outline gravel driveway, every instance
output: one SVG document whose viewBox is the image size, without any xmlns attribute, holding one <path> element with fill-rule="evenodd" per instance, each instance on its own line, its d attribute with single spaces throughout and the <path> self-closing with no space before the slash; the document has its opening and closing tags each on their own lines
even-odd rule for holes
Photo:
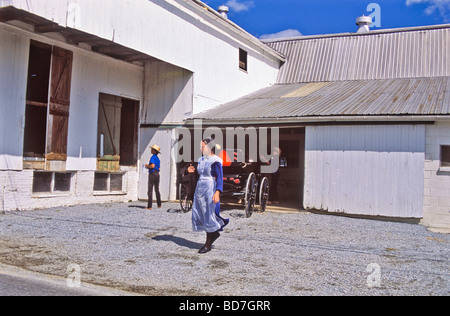
<svg viewBox="0 0 450 316">
<path fill-rule="evenodd" d="M 144 210 L 145 203 L 135 202 L 128 204 L 89 205 L 20 212 L 11 212 L 0 216 L 0 262 L 38 272 L 66 277 L 71 272 L 66 269 L 77 265 L 81 268 L 81 281 L 151 295 L 381 295 L 437 295 L 446 296 L 450 294 L 449 251 L 450 236 L 430 232 L 420 225 L 305 213 L 256 213 L 248 220 L 241 209 L 228 209 L 223 212 L 224 217 L 232 220 L 212 251 L 204 256 L 197 253 L 205 238 L 204 234 L 193 233 L 191 229 L 191 214 L 180 213 L 177 204 L 164 204 L 163 209 Z"/>
</svg>

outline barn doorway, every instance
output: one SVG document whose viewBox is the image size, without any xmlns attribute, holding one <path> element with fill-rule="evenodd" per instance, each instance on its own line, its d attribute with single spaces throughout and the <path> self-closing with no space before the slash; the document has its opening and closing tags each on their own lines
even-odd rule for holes
<svg viewBox="0 0 450 316">
<path fill-rule="evenodd" d="M 278 189 L 280 200 L 279 206 L 285 208 L 303 209 L 305 164 L 305 127 L 290 127 L 288 128 L 280 128 L 280 139 L 281 157 L 285 164 L 280 167 L 280 177 L 278 183 Z M 276 207 L 277 203 L 272 205 Z"/>
<path fill-rule="evenodd" d="M 67 161 L 67 146 L 69 113 L 70 105 L 71 79 L 72 74 L 73 52 L 57 47 L 31 40 L 30 47 L 26 101 L 23 156 L 25 161 Z"/>
<path fill-rule="evenodd" d="M 274 202 L 269 205 L 269 209 L 287 209 L 300 210 L 304 209 L 304 189 L 305 167 L 305 135 L 306 137 L 305 127 L 299 126 L 267 126 L 268 145 L 270 148 L 264 149 L 259 147 L 261 134 L 259 130 L 263 127 L 242 127 L 229 125 L 229 127 L 236 130 L 242 129 L 245 134 L 245 142 L 240 145 L 237 136 L 233 134 L 228 135 L 227 128 L 218 128 L 217 131 L 221 131 L 223 145 L 228 151 L 230 144 L 229 136 L 234 135 L 234 148 L 237 153 L 240 149 L 246 162 L 250 162 L 252 156 L 249 151 L 251 143 L 258 144 L 257 152 L 264 156 L 266 161 L 270 160 L 269 153 L 276 144 L 272 144 L 272 128 L 277 128 L 279 131 L 279 140 L 278 144 L 281 149 L 279 176 L 278 183 L 273 178 L 273 174 L 264 174 L 269 178 L 272 188 L 277 183 L 278 199 L 271 193 L 271 198 Z M 237 199 L 231 198 L 226 198 L 224 202 L 234 205 Z M 192 153 L 197 144 L 192 143 Z M 203 134 L 207 128 L 212 126 L 204 126 Z M 258 161 L 262 162 L 261 156 L 258 156 Z M 212 139 L 217 136 L 213 132 Z M 185 164 L 179 164 L 179 169 Z M 233 157 L 232 153 L 227 157 Z"/>
<path fill-rule="evenodd" d="M 138 158 L 138 147 L 139 101 L 101 93 L 99 99 L 97 157 L 102 158 L 109 155 L 117 158 L 121 166 L 136 166 Z"/>
</svg>

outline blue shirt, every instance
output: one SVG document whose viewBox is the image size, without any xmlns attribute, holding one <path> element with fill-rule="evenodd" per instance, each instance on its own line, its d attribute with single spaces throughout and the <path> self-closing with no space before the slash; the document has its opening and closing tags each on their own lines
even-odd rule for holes
<svg viewBox="0 0 450 316">
<path fill-rule="evenodd" d="M 155 172 L 156 171 L 160 171 L 160 160 L 156 154 L 154 154 L 151 158 L 149 164 L 149 165 L 154 164 L 155 166 L 155 168 L 151 169 L 149 169 L 149 174 L 151 174 Z"/>
</svg>

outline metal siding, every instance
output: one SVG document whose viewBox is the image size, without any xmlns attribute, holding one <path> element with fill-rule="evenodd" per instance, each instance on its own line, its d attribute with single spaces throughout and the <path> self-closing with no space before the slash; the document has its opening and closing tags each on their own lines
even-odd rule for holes
<svg viewBox="0 0 450 316">
<path fill-rule="evenodd" d="M 346 126 L 306 127 L 305 179 L 304 206 L 311 209 L 317 209 L 340 213 L 409 218 L 422 218 L 424 178 L 425 126 L 377 126 Z"/>
<path fill-rule="evenodd" d="M 328 82 L 319 89 L 305 96 L 291 97 L 285 97 L 290 93 L 303 89 L 307 89 L 308 84 L 275 85 L 248 96 L 197 115 L 197 118 L 208 119 L 226 119 L 230 120 L 244 118 L 272 118 L 328 116 L 358 116 L 365 115 L 369 116 L 394 115 L 450 115 L 449 92 L 450 77 L 438 77 L 436 78 L 419 78 Z"/>
<path fill-rule="evenodd" d="M 324 81 L 363 80 L 429 77 L 450 76 L 449 56 L 450 52 L 450 25 L 443 28 L 431 29 L 394 30 L 382 32 L 375 32 L 363 35 L 353 34 L 311 38 L 310 37 L 266 43 L 286 56 L 287 61 L 281 68 L 278 79 L 278 83 L 283 84 Z"/>
</svg>

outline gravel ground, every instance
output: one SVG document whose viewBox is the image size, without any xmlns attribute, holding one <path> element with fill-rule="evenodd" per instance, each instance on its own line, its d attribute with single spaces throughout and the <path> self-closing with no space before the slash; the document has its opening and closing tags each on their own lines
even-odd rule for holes
<svg viewBox="0 0 450 316">
<path fill-rule="evenodd" d="M 227 209 L 222 213 L 232 221 L 216 242 L 214 250 L 204 256 L 197 253 L 205 238 L 204 233 L 194 233 L 191 229 L 191 213 L 182 214 L 176 204 L 164 204 L 163 209 L 144 210 L 145 203 L 135 202 L 128 204 L 89 205 L 20 212 L 12 212 L 0 216 L 0 263 L 16 266 L 37 272 L 67 277 L 69 265 L 78 264 L 81 269 L 81 281 L 149 295 L 352 295 L 433 295 L 446 296 L 450 294 L 449 251 L 450 235 L 429 232 L 422 225 L 313 214 L 305 212 L 292 213 L 260 212 L 247 219 L 241 209 Z"/>
</svg>

